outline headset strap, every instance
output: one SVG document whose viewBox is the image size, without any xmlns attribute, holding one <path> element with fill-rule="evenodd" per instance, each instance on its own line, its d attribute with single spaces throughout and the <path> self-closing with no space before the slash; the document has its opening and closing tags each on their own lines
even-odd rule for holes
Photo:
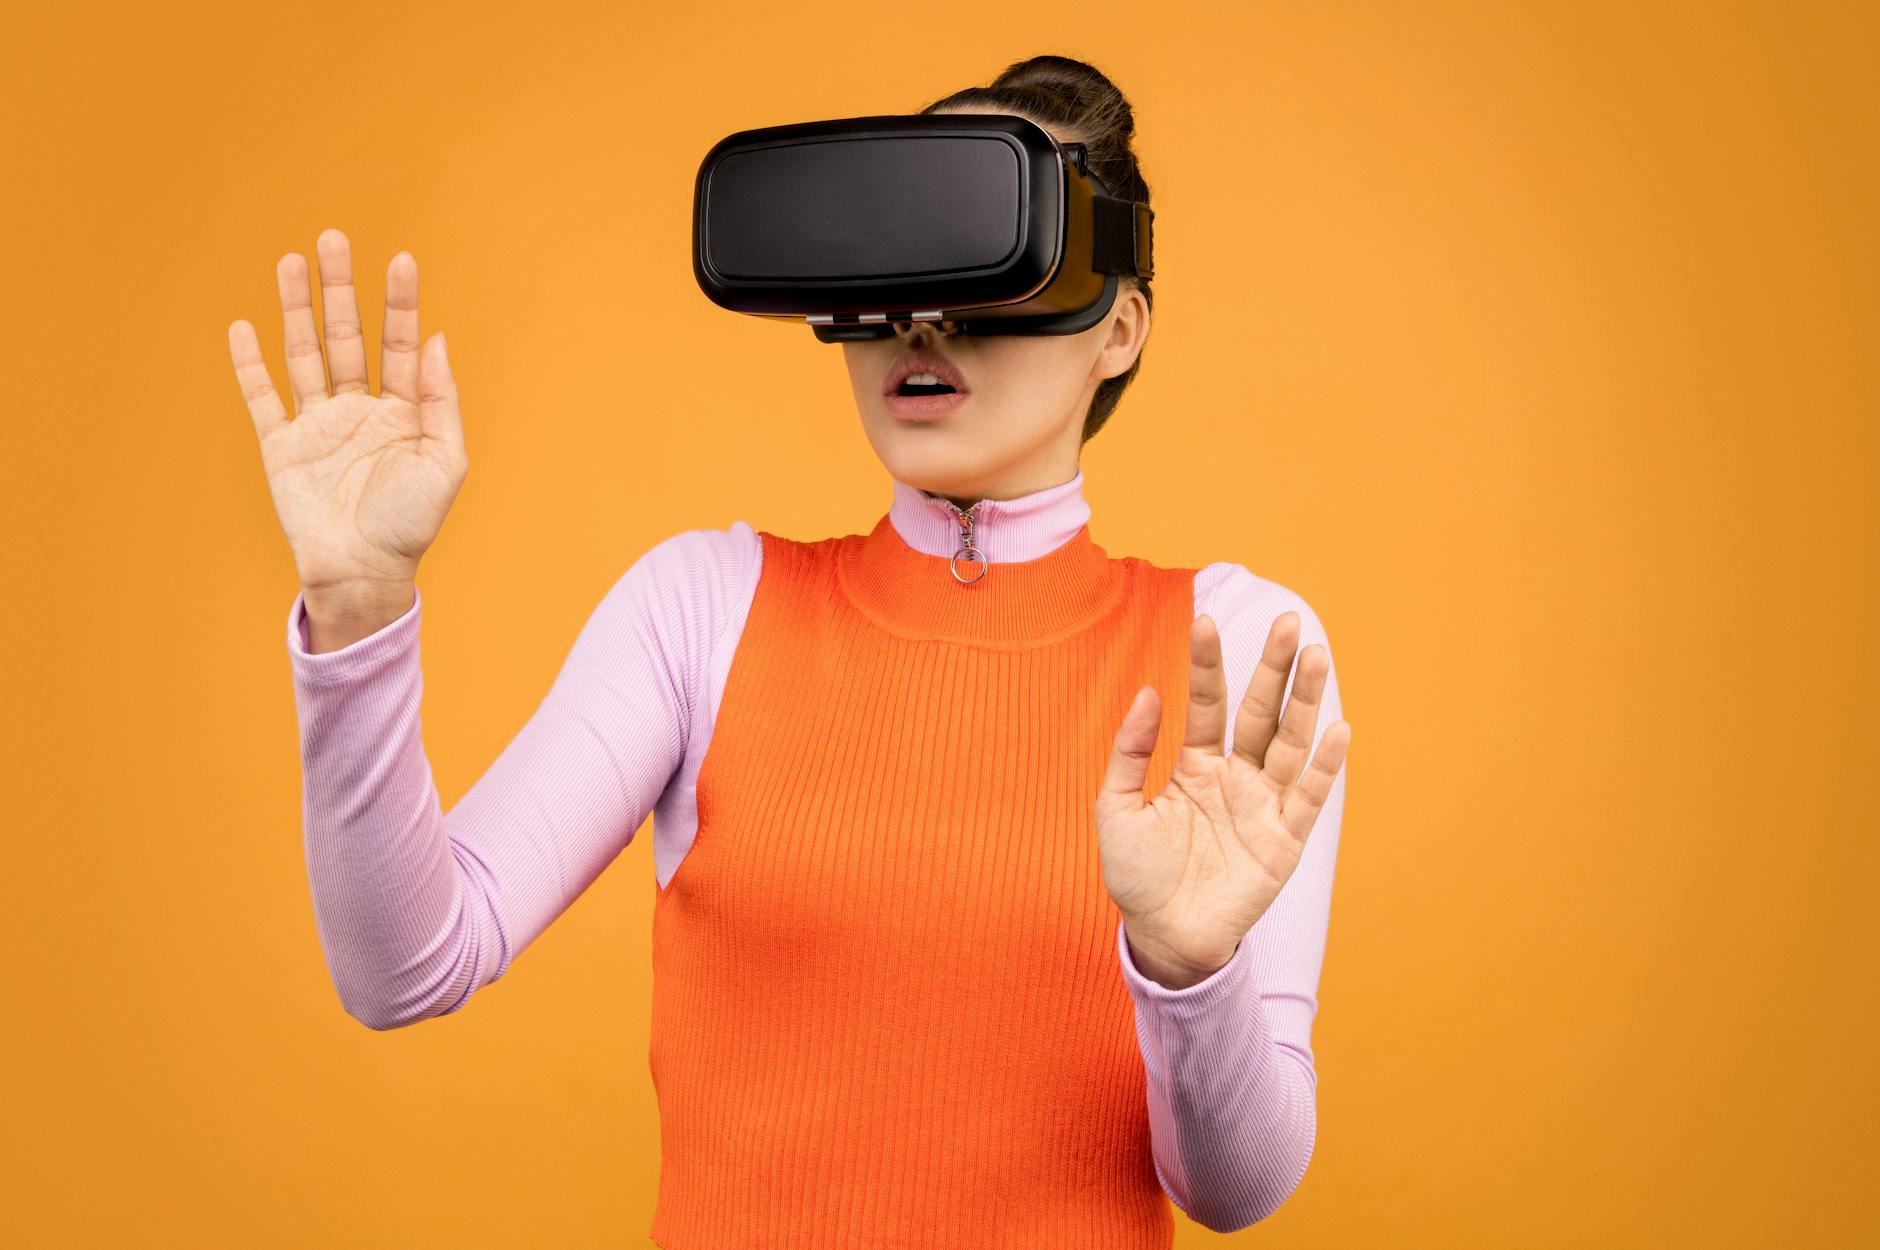
<svg viewBox="0 0 1880 1250">
<path fill-rule="evenodd" d="M 1094 196 L 1094 239 L 1092 267 L 1095 272 L 1129 274 L 1147 279 L 1152 277 L 1152 221 L 1154 213 L 1148 204 L 1099 194 Z"/>
</svg>

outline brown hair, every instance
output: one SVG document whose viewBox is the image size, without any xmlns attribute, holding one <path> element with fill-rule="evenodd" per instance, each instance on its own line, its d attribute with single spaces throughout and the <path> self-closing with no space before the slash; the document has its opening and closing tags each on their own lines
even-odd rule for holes
<svg viewBox="0 0 1880 1250">
<path fill-rule="evenodd" d="M 1088 164 L 1112 197 L 1149 202 L 1149 190 L 1131 146 L 1135 126 L 1131 107 L 1119 89 L 1098 69 L 1082 61 L 1058 55 L 1038 55 L 1009 65 L 987 86 L 965 88 L 923 106 L 918 112 L 931 113 L 945 108 L 1023 114 L 1057 131 L 1067 141 L 1084 143 Z M 1099 383 L 1084 422 L 1083 441 L 1087 442 L 1107 421 L 1141 364 L 1141 352 L 1126 371 Z M 1123 274 L 1119 283 L 1137 286 L 1151 310 L 1154 303 L 1149 280 Z"/>
</svg>

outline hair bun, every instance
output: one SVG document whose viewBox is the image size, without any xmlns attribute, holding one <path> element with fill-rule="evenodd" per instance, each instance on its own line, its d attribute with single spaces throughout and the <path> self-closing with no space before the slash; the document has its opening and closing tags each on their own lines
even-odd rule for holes
<svg viewBox="0 0 1880 1250">
<path fill-rule="evenodd" d="M 1048 54 L 1034 56 L 1008 66 L 993 82 L 992 87 L 1007 87 L 1043 91 L 1057 97 L 1072 112 L 1080 117 L 1101 119 L 1100 125 L 1124 140 L 1134 133 L 1133 113 L 1121 91 L 1107 76 L 1090 64 L 1073 58 Z"/>
</svg>

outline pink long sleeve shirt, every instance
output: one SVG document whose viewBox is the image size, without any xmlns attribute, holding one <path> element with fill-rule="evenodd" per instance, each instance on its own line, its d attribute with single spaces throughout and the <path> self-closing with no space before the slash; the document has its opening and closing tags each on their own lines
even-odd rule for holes
<svg viewBox="0 0 1880 1250">
<path fill-rule="evenodd" d="M 652 813 L 654 873 L 663 887 L 687 854 L 697 828 L 694 787 L 761 568 L 761 539 L 741 519 L 726 529 L 685 530 L 655 545 L 615 582 L 589 617 L 539 708 L 451 810 L 443 812 L 421 741 L 420 593 L 406 614 L 338 651 L 310 653 L 303 596 L 295 596 L 287 623 L 303 764 L 305 849 L 321 944 L 344 1009 L 372 1029 L 390 1029 L 459 1010 L 508 966 L 618 855 Z M 1165 989 L 1135 967 L 1120 922 L 1117 931 L 1118 972 L 1133 999 L 1157 1175 L 1171 1200 L 1194 1220 L 1222 1232 L 1246 1226 L 1273 1212 L 1302 1180 L 1316 1140 L 1316 1073 L 1311 1043 L 1348 769 L 1341 770 L 1293 875 L 1223 968 L 1192 987 Z M 1301 645 L 1329 643 L 1315 612 L 1299 595 L 1234 563 L 1213 562 L 1194 575 L 1194 613 L 1211 615 L 1220 635 L 1231 707 L 1239 704 L 1274 619 L 1290 609 L 1301 614 Z M 1036 559 L 1075 534 L 1090 519 L 1081 471 L 1070 481 L 1019 497 L 978 503 L 975 540 L 990 563 Z M 894 479 L 888 519 L 911 548 L 950 557 L 960 541 L 951 503 Z M 1323 696 L 1318 734 L 1342 716 L 1335 665 Z"/>
</svg>

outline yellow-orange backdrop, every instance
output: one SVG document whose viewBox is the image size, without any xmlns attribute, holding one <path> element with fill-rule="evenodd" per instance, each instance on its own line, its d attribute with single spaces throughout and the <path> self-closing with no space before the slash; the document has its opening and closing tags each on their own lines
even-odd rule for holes
<svg viewBox="0 0 1880 1250">
<path fill-rule="evenodd" d="M 361 4 L 61 5 L 13 14 L 4 64 L 6 698 L 7 1236 L 14 1245 L 645 1245 L 659 1162 L 646 1044 L 650 828 L 501 982 L 452 1019 L 378 1035 L 342 1013 L 318 949 L 301 856 L 298 757 L 282 625 L 296 585 L 226 353 L 227 324 L 250 318 L 284 388 L 274 262 L 334 225 L 352 238 L 374 366 L 385 263 L 402 247 L 422 266 L 424 329 L 448 331 L 474 470 L 425 566 L 426 744 L 449 805 L 534 709 L 588 611 L 624 568 L 663 536 L 740 519 L 799 538 L 866 530 L 888 501 L 833 346 L 708 304 L 688 269 L 690 189 L 699 156 L 721 135 L 751 125 L 907 108 L 1042 50 L 1089 58 L 1129 93 L 1158 216 L 1157 323 L 1138 382 L 1083 460 L 1100 543 L 1170 565 L 1231 558 L 1303 592 L 1328 623 L 1356 738 L 1317 1033 L 1321 1137 L 1304 1185 L 1272 1220 L 1226 1239 L 1181 1220 L 1181 1246 L 1847 1245 L 1880 1232 L 1855 1190 L 1873 1170 L 1875 816 L 1855 774 L 1875 759 L 1877 493 L 1875 11 L 1869 4 L 954 4 L 938 7 Z"/>
</svg>

